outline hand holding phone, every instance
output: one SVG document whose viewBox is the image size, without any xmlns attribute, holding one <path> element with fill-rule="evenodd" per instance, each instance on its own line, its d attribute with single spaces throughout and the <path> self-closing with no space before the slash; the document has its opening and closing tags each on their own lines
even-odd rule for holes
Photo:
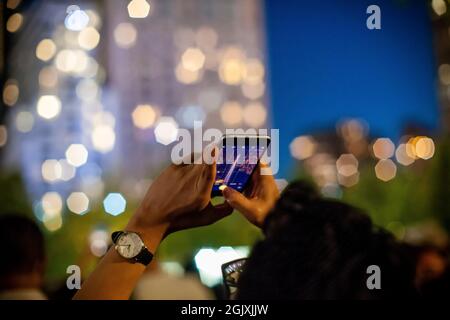
<svg viewBox="0 0 450 320">
<path fill-rule="evenodd" d="M 270 137 L 252 136 L 223 136 L 222 145 L 218 148 L 221 153 L 217 162 L 216 173 L 216 177 L 213 187 L 212 195 L 223 195 L 230 206 L 239 211 L 252 223 L 257 226 L 261 227 L 267 215 L 273 207 L 279 196 L 278 188 L 272 175 L 261 175 L 261 169 L 262 165 L 260 160 L 270 142 Z"/>
<path fill-rule="evenodd" d="M 252 177 L 248 187 L 243 193 L 238 192 L 232 188 L 228 187 L 223 190 L 223 195 L 227 203 L 232 207 L 237 210 L 245 216 L 247 220 L 256 226 L 262 227 L 266 217 L 274 206 L 280 195 L 279 191 L 274 178 L 272 175 L 262 175 L 260 172 L 263 165 L 259 163 Z"/>
</svg>

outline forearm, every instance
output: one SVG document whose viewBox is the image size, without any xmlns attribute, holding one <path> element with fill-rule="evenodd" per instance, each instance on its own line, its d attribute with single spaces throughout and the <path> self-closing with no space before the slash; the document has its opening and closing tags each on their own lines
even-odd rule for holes
<svg viewBox="0 0 450 320">
<path fill-rule="evenodd" d="M 114 248 L 110 248 L 110 249 L 93 272 L 91 274 L 87 280 L 83 284 L 82 286 L 73 299 L 90 300 L 128 299 L 132 292 L 138 280 L 145 269 L 144 265 L 137 263 L 131 263 L 118 255 L 118 254 Z"/>
<path fill-rule="evenodd" d="M 133 263 L 125 259 L 118 254 L 114 248 L 110 248 L 108 252 L 100 262 L 96 268 L 83 284 L 81 289 L 75 295 L 74 299 L 91 300 L 128 299 L 142 274 L 145 270 L 145 266 L 140 263 Z M 153 253 L 155 253 L 165 231 L 164 227 L 158 226 L 144 232 L 136 225 L 129 224 L 124 230 L 137 232 L 142 238 L 148 249 Z"/>
</svg>

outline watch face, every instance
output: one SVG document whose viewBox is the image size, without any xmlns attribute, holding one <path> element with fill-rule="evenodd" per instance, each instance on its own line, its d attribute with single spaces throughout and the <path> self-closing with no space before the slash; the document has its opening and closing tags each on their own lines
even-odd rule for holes
<svg viewBox="0 0 450 320">
<path fill-rule="evenodd" d="M 143 247 L 143 243 L 141 239 L 136 233 L 130 233 L 125 233 L 121 235 L 117 241 L 116 246 L 116 248 L 119 254 L 123 257 L 129 259 L 136 257 L 139 254 Z"/>
</svg>

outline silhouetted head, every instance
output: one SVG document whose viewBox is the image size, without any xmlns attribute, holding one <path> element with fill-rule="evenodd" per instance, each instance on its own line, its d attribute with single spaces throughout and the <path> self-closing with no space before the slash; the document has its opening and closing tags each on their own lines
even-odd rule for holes
<svg viewBox="0 0 450 320">
<path fill-rule="evenodd" d="M 410 297 L 416 294 L 413 284 L 414 274 L 414 266 L 402 246 L 388 233 L 374 226 L 369 217 L 358 209 L 338 201 L 322 199 L 312 187 L 302 182 L 297 182 L 290 185 L 285 189 L 275 207 L 265 221 L 264 230 L 266 238 L 255 245 L 239 283 L 238 298 L 243 299 L 365 299 Z M 381 289 L 368 290 L 367 279 L 376 272 L 367 269 L 372 265 L 379 266 L 381 273 Z M 372 277 L 369 281 L 372 285 L 377 283 Z"/>
<path fill-rule="evenodd" d="M 45 259 L 44 239 L 42 234 L 37 225 L 31 220 L 23 216 L 6 214 L 8 215 L 0 215 L 0 237 L 2 262 L 0 264 L 0 289 L 23 287 L 35 287 L 40 286 L 43 278 Z"/>
</svg>

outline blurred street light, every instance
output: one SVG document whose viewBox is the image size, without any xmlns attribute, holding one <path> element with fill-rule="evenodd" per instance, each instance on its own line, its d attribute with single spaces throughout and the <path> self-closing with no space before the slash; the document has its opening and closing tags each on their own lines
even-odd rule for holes
<svg viewBox="0 0 450 320">
<path fill-rule="evenodd" d="M 21 111 L 16 115 L 15 124 L 18 131 L 24 133 L 30 132 L 32 130 L 34 123 L 34 118 L 33 116 L 30 112 L 26 111 Z"/>
<path fill-rule="evenodd" d="M 375 167 L 375 170 L 377 178 L 385 182 L 386 182 L 393 179 L 396 175 L 397 169 L 395 163 L 391 160 L 389 159 L 379 160 Z"/>
<path fill-rule="evenodd" d="M 60 99 L 56 96 L 52 95 L 44 95 L 39 98 L 37 105 L 37 111 L 40 116 L 45 119 L 49 120 L 54 118 L 58 116 L 61 110 L 61 103 Z"/>
<path fill-rule="evenodd" d="M 142 104 L 144 105 L 138 105 L 134 110 L 132 113 L 132 118 L 134 125 L 138 128 L 143 129 L 147 129 L 151 127 L 152 127 L 155 122 L 156 118 L 156 113 L 152 106 L 151 106 L 147 104 Z"/>
<path fill-rule="evenodd" d="M 65 153 L 66 158 L 68 162 L 69 163 L 75 167 L 79 167 L 83 165 L 87 162 L 88 156 L 88 152 L 85 146 L 81 144 L 71 144 L 67 149 Z"/>
<path fill-rule="evenodd" d="M 155 129 L 154 130 L 156 141 L 164 145 L 167 145 L 175 141 L 176 141 L 178 134 L 178 125 L 176 121 L 171 117 L 161 117 L 156 125 Z"/>
<path fill-rule="evenodd" d="M 132 47 L 136 42 L 137 36 L 137 32 L 134 26 L 130 23 L 119 23 L 114 30 L 114 39 L 118 47 L 125 49 Z"/>
<path fill-rule="evenodd" d="M 220 110 L 221 119 L 226 126 L 236 126 L 240 124 L 242 122 L 243 118 L 243 112 L 242 107 L 240 103 L 236 101 L 228 101 L 223 104 L 223 105 Z"/>
<path fill-rule="evenodd" d="M 19 97 L 19 89 L 17 81 L 13 79 L 8 79 L 10 80 L 7 80 L 4 86 L 3 93 L 3 101 L 5 105 L 10 106 L 14 106 L 16 103 Z"/>
<path fill-rule="evenodd" d="M 119 193 L 109 193 L 105 199 L 104 198 L 103 204 L 105 211 L 109 214 L 115 216 L 119 215 L 125 211 L 126 207 L 126 201 L 124 197 Z"/>
<path fill-rule="evenodd" d="M 251 127 L 256 128 L 263 126 L 266 121 L 267 113 L 266 108 L 259 102 L 250 102 L 243 110 L 243 116 L 245 123 Z"/>
<path fill-rule="evenodd" d="M 0 147 L 2 147 L 7 143 L 8 137 L 8 133 L 7 129 L 4 125 L 0 125 Z"/>
<path fill-rule="evenodd" d="M 106 153 L 110 151 L 114 148 L 115 142 L 115 132 L 110 126 L 106 125 L 99 125 L 94 128 L 91 135 L 91 139 L 95 150 L 96 150 L 102 153 Z"/>
<path fill-rule="evenodd" d="M 145 0 L 131 0 L 127 7 L 129 16 L 132 18 L 143 18 L 147 17 L 150 11 L 150 4 Z"/>
<path fill-rule="evenodd" d="M 41 60 L 43 61 L 47 61 L 51 59 L 55 54 L 57 49 L 55 43 L 50 39 L 44 39 L 39 42 L 39 43 L 36 48 L 36 57 Z"/>
<path fill-rule="evenodd" d="M 11 15 L 7 21 L 6 26 L 6 30 L 12 33 L 17 32 L 21 27 L 23 23 L 23 16 L 19 13 L 13 13 L 15 14 Z"/>
<path fill-rule="evenodd" d="M 89 17 L 86 13 L 86 12 L 82 10 L 76 5 L 71 5 L 66 9 L 67 15 L 64 23 L 67 29 L 74 31 L 80 31 L 82 30 L 88 25 L 89 21 Z"/>
<path fill-rule="evenodd" d="M 89 200 L 87 196 L 82 192 L 72 192 L 67 199 L 66 202 L 68 209 L 74 213 L 81 215 L 85 214 L 88 211 L 89 207 Z"/>
<path fill-rule="evenodd" d="M 373 148 L 373 152 L 376 158 L 381 159 L 386 159 L 391 158 L 394 154 L 395 150 L 395 146 L 393 142 L 388 138 L 380 138 L 375 141 L 375 142 L 372 147 Z"/>
</svg>

